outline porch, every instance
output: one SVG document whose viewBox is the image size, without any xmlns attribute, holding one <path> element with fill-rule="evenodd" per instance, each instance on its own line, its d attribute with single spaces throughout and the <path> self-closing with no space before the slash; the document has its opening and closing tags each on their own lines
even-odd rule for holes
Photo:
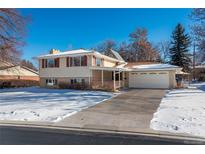
<svg viewBox="0 0 205 154">
<path fill-rule="evenodd" d="M 100 67 L 101 68 L 93 68 L 91 71 L 92 76 L 91 79 L 91 85 L 92 89 L 98 89 L 105 90 L 114 91 L 121 88 L 125 87 L 125 71 L 118 69 L 108 69 Z"/>
</svg>

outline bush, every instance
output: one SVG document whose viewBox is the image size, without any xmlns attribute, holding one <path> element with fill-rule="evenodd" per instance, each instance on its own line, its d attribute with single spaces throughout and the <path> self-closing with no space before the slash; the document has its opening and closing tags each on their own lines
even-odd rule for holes
<svg viewBox="0 0 205 154">
<path fill-rule="evenodd" d="M 0 80 L 0 88 L 13 88 L 24 87 L 39 86 L 39 81 L 28 80 L 16 79 L 11 79 L 9 80 Z"/>
<path fill-rule="evenodd" d="M 68 89 L 69 87 L 69 85 L 67 83 L 63 82 L 59 82 L 58 87 L 61 89 Z"/>
<path fill-rule="evenodd" d="M 199 81 L 205 81 L 205 76 L 200 76 L 198 80 Z"/>
<path fill-rule="evenodd" d="M 69 84 L 65 82 L 59 82 L 58 86 L 59 86 L 60 89 L 76 89 L 83 90 L 88 89 L 89 86 L 85 83 L 81 83 Z"/>
</svg>

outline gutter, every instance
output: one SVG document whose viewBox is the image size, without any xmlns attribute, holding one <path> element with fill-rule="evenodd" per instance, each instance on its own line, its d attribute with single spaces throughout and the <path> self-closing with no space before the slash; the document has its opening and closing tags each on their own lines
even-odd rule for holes
<svg viewBox="0 0 205 154">
<path fill-rule="evenodd" d="M 28 124 L 16 123 L 10 123 L 4 122 L 6 123 L 0 123 L 0 126 L 5 127 L 10 127 L 18 129 L 30 130 L 42 132 L 51 132 L 67 134 L 73 133 L 71 134 L 91 135 L 95 135 L 96 137 L 100 137 L 100 135 L 114 137 L 114 138 L 118 137 L 123 138 L 134 138 L 138 140 L 145 141 L 153 140 L 157 141 L 166 142 L 171 142 L 176 145 L 183 144 L 205 144 L 205 138 L 196 137 L 192 136 L 178 135 L 169 134 L 155 133 L 149 133 L 141 131 L 136 132 L 130 131 L 122 131 L 103 129 L 82 128 L 74 127 L 59 126 L 49 125 Z"/>
</svg>

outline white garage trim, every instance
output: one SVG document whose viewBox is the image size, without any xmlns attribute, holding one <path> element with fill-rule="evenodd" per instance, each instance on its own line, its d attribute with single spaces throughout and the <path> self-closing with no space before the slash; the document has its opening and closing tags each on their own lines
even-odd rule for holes
<svg viewBox="0 0 205 154">
<path fill-rule="evenodd" d="M 169 83 L 169 72 L 167 71 L 158 71 L 156 72 L 152 71 L 146 72 L 130 72 L 129 75 L 129 87 L 132 88 L 160 88 L 165 89 L 170 87 Z"/>
</svg>

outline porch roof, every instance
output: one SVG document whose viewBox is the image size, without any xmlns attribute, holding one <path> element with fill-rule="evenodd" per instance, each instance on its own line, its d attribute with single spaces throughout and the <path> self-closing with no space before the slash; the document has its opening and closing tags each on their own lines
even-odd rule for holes
<svg viewBox="0 0 205 154">
<path fill-rule="evenodd" d="M 122 68 L 110 67 L 104 67 L 92 66 L 94 67 L 90 67 L 90 69 L 95 70 L 101 70 L 114 71 L 128 71 L 130 70 L 126 68 Z"/>
</svg>

